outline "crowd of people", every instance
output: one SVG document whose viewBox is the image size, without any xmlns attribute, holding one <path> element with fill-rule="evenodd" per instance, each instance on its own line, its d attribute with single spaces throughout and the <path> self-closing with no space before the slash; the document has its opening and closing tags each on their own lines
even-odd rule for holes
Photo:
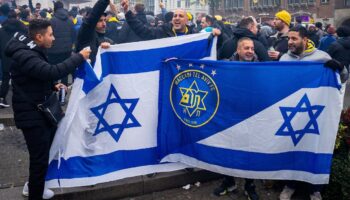
<svg viewBox="0 0 350 200">
<path fill-rule="evenodd" d="M 129 0 L 122 0 L 119 8 L 111 0 L 98 0 L 93 8 L 88 7 L 82 8 L 74 7 L 69 10 L 65 9 L 62 2 L 56 1 L 53 8 L 42 8 L 40 2 L 35 5 L 29 0 L 28 5 L 17 5 L 14 0 L 9 3 L 4 3 L 0 8 L 0 34 L 1 68 L 0 108 L 10 107 L 7 101 L 7 97 L 11 78 L 13 89 L 12 104 L 16 126 L 22 130 L 26 141 L 30 156 L 30 170 L 29 183 L 24 186 L 23 194 L 32 199 L 49 199 L 54 195 L 52 191 L 44 188 L 44 180 L 47 168 L 49 150 L 57 127 L 50 125 L 33 104 L 40 104 L 49 97 L 52 92 L 68 85 L 68 76 L 86 59 L 93 64 L 99 47 L 106 48 L 113 44 L 117 44 L 180 36 L 202 32 L 211 32 L 214 36 L 218 36 L 217 55 L 218 60 L 249 62 L 280 61 L 317 61 L 325 63 L 325 66 L 339 72 L 343 83 L 347 80 L 350 60 L 350 27 L 346 26 L 335 27 L 327 24 L 323 29 L 323 24 L 319 22 L 305 25 L 299 21 L 293 24 L 291 14 L 285 10 L 277 12 L 274 18 L 260 24 L 251 16 L 244 17 L 236 23 L 230 23 L 220 16 L 200 15 L 195 19 L 192 14 L 182 9 L 167 11 L 164 4 L 160 2 L 161 14 L 147 13 L 143 4 L 136 4 L 131 11 Z M 226 176 L 223 182 L 214 192 L 218 197 L 236 189 L 234 178 Z M 255 190 L 254 181 L 246 178 L 245 191 L 249 199 L 260 199 Z M 280 195 L 280 199 L 289 200 L 295 191 L 295 182 L 288 182 Z M 310 185 L 310 199 L 315 200 L 322 199 L 320 191 L 322 186 Z"/>
</svg>

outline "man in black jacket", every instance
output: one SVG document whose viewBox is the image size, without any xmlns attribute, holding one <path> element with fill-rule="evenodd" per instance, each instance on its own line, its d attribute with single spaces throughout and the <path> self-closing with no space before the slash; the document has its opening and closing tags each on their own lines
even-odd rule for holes
<svg viewBox="0 0 350 200">
<path fill-rule="evenodd" d="M 134 32 L 132 28 L 130 28 L 129 23 L 124 23 L 121 29 L 118 33 L 117 39 L 115 40 L 114 41 L 114 42 L 119 44 L 121 43 L 136 42 L 145 40 L 143 37 Z M 144 4 L 136 4 L 134 7 L 135 13 L 135 17 L 139 20 L 137 21 L 142 22 L 143 25 L 147 25 L 147 21 L 145 11 L 144 13 L 145 8 Z"/>
<path fill-rule="evenodd" d="M 269 55 L 272 60 L 277 61 L 282 57 L 282 55 L 288 52 L 288 36 L 289 28 L 291 21 L 291 16 L 287 11 L 283 10 L 275 14 L 274 25 L 275 29 L 279 32 L 269 38 L 271 44 L 271 48 L 268 52 Z"/>
<path fill-rule="evenodd" d="M 159 27 L 150 27 L 141 22 L 129 9 L 129 4 L 128 0 L 122 0 L 121 5 L 123 9 L 125 14 L 126 20 L 132 30 L 140 37 L 144 40 L 158 39 L 163 38 L 180 36 L 194 33 L 192 29 L 186 25 L 188 21 L 187 15 L 186 11 L 182 9 L 178 9 L 174 11 L 174 15 L 170 24 L 165 24 Z"/>
<path fill-rule="evenodd" d="M 332 58 L 340 62 L 345 65 L 348 69 L 349 71 L 350 61 L 350 27 L 348 26 L 341 26 L 336 30 L 337 36 L 338 34 L 339 39 L 331 44 L 328 49 L 327 52 Z"/>
<path fill-rule="evenodd" d="M 101 45 L 102 48 L 108 48 L 110 44 L 113 44 L 113 41 L 105 36 L 107 24 L 106 26 L 106 15 L 104 12 L 107 7 L 110 3 L 110 0 L 98 0 L 94 6 L 91 12 L 87 14 L 87 16 L 84 20 L 79 30 L 77 39 L 76 48 L 77 52 L 87 47 L 90 47 L 92 52 L 91 51 L 90 57 L 91 63 L 94 63 L 96 58 L 98 47 Z"/>
<path fill-rule="evenodd" d="M 252 62 L 258 62 L 257 56 L 254 52 L 254 43 L 252 39 L 245 37 L 243 37 L 237 41 L 237 50 L 234 54 L 230 59 L 230 61 Z M 238 188 L 237 187 L 234 177 L 226 175 L 225 175 L 223 181 L 220 186 L 214 189 L 213 193 L 217 196 L 222 196 L 234 191 Z M 259 197 L 255 190 L 255 186 L 254 181 L 255 180 L 246 178 L 244 187 L 245 193 L 250 200 L 259 200 Z"/>
<path fill-rule="evenodd" d="M 268 55 L 267 50 L 262 43 L 258 40 L 257 36 L 258 32 L 257 24 L 256 20 L 252 17 L 246 17 L 241 20 L 238 26 L 234 31 L 234 37 L 230 39 L 224 40 L 224 42 L 222 46 L 218 51 L 218 55 L 219 59 L 228 59 L 236 52 L 237 48 L 237 44 L 240 38 L 247 37 L 253 40 L 255 49 L 255 53 L 258 57 L 259 62 L 260 61 L 269 61 L 270 59 Z"/>
<path fill-rule="evenodd" d="M 11 10 L 9 14 L 7 20 L 2 24 L 2 28 L 0 30 L 0 50 L 1 54 L 0 54 L 2 69 L 2 81 L 0 91 L 0 108 L 5 108 L 11 106 L 7 103 L 6 98 L 9 89 L 10 75 L 10 68 L 12 61 L 10 58 L 5 55 L 5 48 L 8 42 L 13 36 L 16 32 L 26 33 L 27 31 L 27 27 L 17 19 L 17 15 L 15 11 Z"/>
<path fill-rule="evenodd" d="M 54 3 L 54 15 L 51 21 L 53 31 L 55 35 L 55 40 L 53 44 L 52 48 L 48 49 L 48 59 L 51 64 L 57 64 L 62 62 L 71 56 L 75 34 L 73 22 L 69 18 L 68 11 L 63 8 L 63 3 L 59 1 Z M 61 82 L 66 85 L 68 84 L 68 77 L 64 77 Z"/>
<path fill-rule="evenodd" d="M 49 21 L 39 19 L 37 20 L 32 20 L 29 26 L 29 37 L 21 34 L 16 34 L 14 38 L 10 40 L 5 51 L 6 55 L 12 58 L 13 62 L 10 69 L 13 83 L 13 95 L 12 100 L 15 124 L 18 128 L 22 130 L 30 156 L 29 179 L 29 200 L 37 200 L 43 198 L 43 194 L 45 182 L 45 176 L 48 168 L 49 152 L 52 141 L 56 131 L 56 127 L 50 124 L 43 114 L 38 109 L 36 105 L 44 102 L 55 91 L 64 86 L 63 84 L 54 84 L 54 82 L 72 72 L 88 58 L 91 51 L 86 48 L 79 53 L 73 55 L 62 63 L 55 65 L 50 65 L 45 54 L 45 49 L 51 48 L 54 38 L 52 28 Z M 45 199 L 50 198 L 54 195 L 52 191 L 46 194 Z M 28 192 L 23 191 L 23 194 L 28 194 Z"/>
</svg>

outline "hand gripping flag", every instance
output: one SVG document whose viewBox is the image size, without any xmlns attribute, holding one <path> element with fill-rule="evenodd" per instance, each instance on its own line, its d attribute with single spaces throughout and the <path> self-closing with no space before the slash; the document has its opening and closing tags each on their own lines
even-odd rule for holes
<svg viewBox="0 0 350 200">
<path fill-rule="evenodd" d="M 328 183 L 332 156 L 343 101 L 343 94 L 340 89 L 336 73 L 319 63 L 309 62 L 269 62 L 263 63 L 175 60 L 164 63 L 161 72 L 160 95 L 159 108 L 160 106 L 158 145 L 162 161 L 171 162 L 178 162 L 216 172 L 239 177 L 258 179 L 280 179 L 305 181 L 315 184 L 323 184 Z"/>
<path fill-rule="evenodd" d="M 117 45 L 107 50 L 101 50 L 97 56 L 94 70 L 87 64 L 78 71 L 78 77 L 75 81 L 65 117 L 59 125 L 51 150 L 49 168 L 46 179 L 48 187 L 69 187 L 89 185 L 140 175 L 157 172 L 171 171 L 184 168 L 184 164 L 159 164 L 159 159 L 157 151 L 158 92 L 159 88 L 159 71 L 162 61 L 172 57 L 198 59 L 207 58 L 216 58 L 215 45 L 215 41 L 208 39 L 209 34 L 198 34 L 188 36 Z"/>
</svg>

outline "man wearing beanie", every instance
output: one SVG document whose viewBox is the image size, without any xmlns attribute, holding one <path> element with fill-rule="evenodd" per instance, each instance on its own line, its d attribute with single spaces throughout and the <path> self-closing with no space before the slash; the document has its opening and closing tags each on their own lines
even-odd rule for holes
<svg viewBox="0 0 350 200">
<path fill-rule="evenodd" d="M 336 37 L 335 35 L 336 31 L 334 25 L 333 27 L 332 25 L 328 27 L 326 31 L 327 31 L 327 35 L 325 35 L 325 36 L 321 38 L 320 43 L 318 49 L 323 51 L 327 51 L 329 46 L 334 42 L 336 41 Z"/>
<path fill-rule="evenodd" d="M 275 61 L 278 61 L 283 54 L 287 53 L 288 49 L 288 36 L 289 28 L 291 21 L 291 16 L 287 11 L 283 10 L 277 13 L 276 13 L 274 21 L 273 20 L 274 27 L 278 32 L 273 36 L 270 37 L 270 40 L 271 48 L 268 52 L 270 58 Z"/>
</svg>

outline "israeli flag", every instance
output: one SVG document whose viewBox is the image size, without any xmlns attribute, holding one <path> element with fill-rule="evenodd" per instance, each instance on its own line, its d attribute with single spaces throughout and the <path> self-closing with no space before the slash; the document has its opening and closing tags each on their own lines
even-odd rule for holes
<svg viewBox="0 0 350 200">
<path fill-rule="evenodd" d="M 105 50 L 99 50 L 94 68 L 87 64 L 78 70 L 78 77 L 75 81 L 65 117 L 59 125 L 50 153 L 50 160 L 46 183 L 48 187 L 70 187 L 91 185 L 149 173 L 171 171 L 185 168 L 184 164 L 171 163 L 159 164 L 159 157 L 157 153 L 158 98 L 159 88 L 159 71 L 162 61 L 172 57 L 198 59 L 207 58 L 216 59 L 215 40 L 209 39 L 209 34 L 197 34 L 188 36 L 117 45 Z"/>
<path fill-rule="evenodd" d="M 344 93 L 338 80 L 338 75 L 321 63 L 309 62 L 268 62 L 264 63 L 181 60 L 175 60 L 165 63 L 161 70 L 160 97 L 159 105 L 160 109 L 158 144 L 160 154 L 163 162 L 178 162 L 212 171 L 237 177 L 260 179 L 298 180 L 316 184 L 328 184 L 333 150 L 342 106 Z"/>
</svg>

